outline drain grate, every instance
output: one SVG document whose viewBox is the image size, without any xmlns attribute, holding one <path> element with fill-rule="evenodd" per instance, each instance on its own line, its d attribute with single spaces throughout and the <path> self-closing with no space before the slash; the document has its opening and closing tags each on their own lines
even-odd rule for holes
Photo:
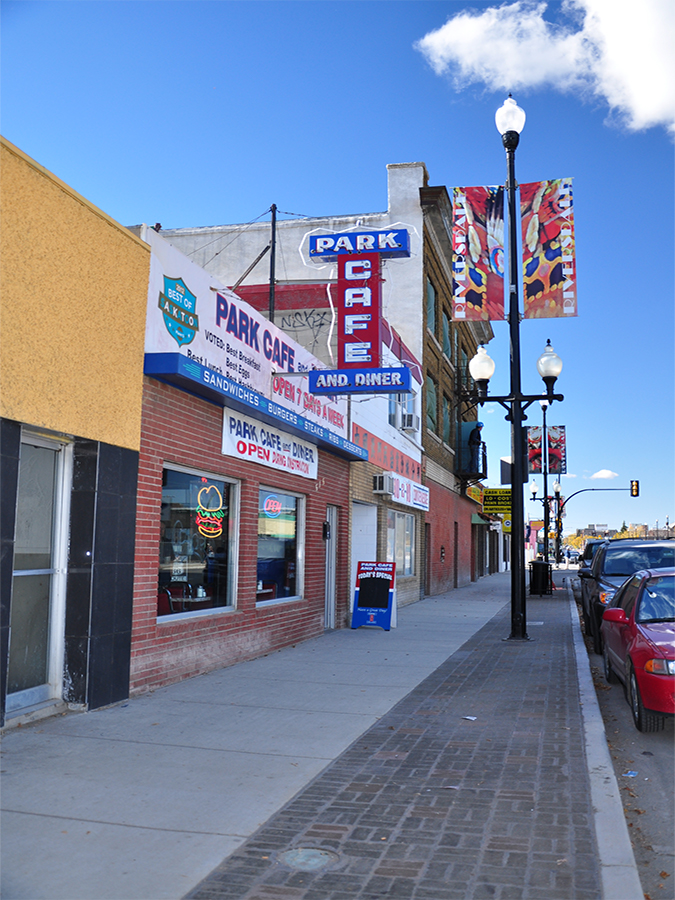
<svg viewBox="0 0 675 900">
<path fill-rule="evenodd" d="M 281 862 L 290 867 L 302 871 L 309 872 L 318 870 L 339 860 L 339 855 L 330 851 L 314 848 L 296 848 L 280 854 L 279 858 Z"/>
</svg>

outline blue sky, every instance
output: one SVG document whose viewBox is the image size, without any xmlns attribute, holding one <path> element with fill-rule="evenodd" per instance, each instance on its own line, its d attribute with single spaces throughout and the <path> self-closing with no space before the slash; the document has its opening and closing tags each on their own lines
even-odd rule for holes
<svg viewBox="0 0 675 900">
<path fill-rule="evenodd" d="M 425 161 L 432 184 L 459 185 L 498 184 L 505 180 L 505 157 L 493 115 L 510 89 L 528 115 L 515 162 L 519 182 L 574 176 L 579 316 L 573 320 L 525 321 L 521 327 L 522 389 L 535 394 L 543 388 L 534 365 L 549 337 L 565 365 L 557 387 L 567 398 L 548 413 L 549 424 L 567 425 L 569 476 L 563 479 L 564 494 L 588 488 L 627 488 L 630 479 L 640 479 L 640 498 L 616 491 L 579 494 L 569 502 L 566 530 L 601 522 L 618 529 L 624 521 L 653 525 L 674 519 L 673 143 L 675 110 L 672 51 L 675 13 L 671 0 L 642 0 L 637 18 L 633 0 L 573 0 L 572 4 L 337 0 L 296 0 L 97 2 L 2 2 L 2 135 L 123 224 L 162 222 L 163 228 L 247 222 L 261 215 L 273 203 L 290 214 L 323 215 L 386 210 L 386 163 Z M 499 484 L 499 458 L 510 453 L 509 427 L 498 404 L 482 408 L 492 485 Z M 496 393 L 508 392 L 508 335 L 505 323 L 494 323 L 495 338 L 488 348 L 498 367 L 490 388 Z M 526 511 L 538 516 L 543 508 L 526 494 Z M 542 423 L 538 408 L 529 423 Z"/>
</svg>

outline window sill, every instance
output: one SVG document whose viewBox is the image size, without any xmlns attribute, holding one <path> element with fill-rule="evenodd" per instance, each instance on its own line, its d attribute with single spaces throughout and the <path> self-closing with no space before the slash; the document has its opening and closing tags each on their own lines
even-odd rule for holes
<svg viewBox="0 0 675 900">
<path fill-rule="evenodd" d="M 170 614 L 156 617 L 157 625 L 174 623 L 178 621 L 189 621 L 202 618 L 213 615 L 222 615 L 228 613 L 236 612 L 237 608 L 232 605 L 224 607 L 213 607 L 205 609 Z"/>
<path fill-rule="evenodd" d="M 427 335 L 433 342 L 438 350 L 443 354 L 442 346 L 438 339 L 432 330 L 427 327 Z"/>
<path fill-rule="evenodd" d="M 299 595 L 295 595 L 289 597 L 275 598 L 267 600 L 256 601 L 256 609 L 261 609 L 279 605 L 291 602 L 297 602 L 303 600 L 303 597 Z"/>
</svg>

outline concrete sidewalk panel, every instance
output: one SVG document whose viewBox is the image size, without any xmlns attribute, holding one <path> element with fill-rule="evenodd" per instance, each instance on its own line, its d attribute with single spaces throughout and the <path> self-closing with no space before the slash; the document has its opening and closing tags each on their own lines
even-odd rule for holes
<svg viewBox="0 0 675 900">
<path fill-rule="evenodd" d="M 56 717 L 5 734 L 3 789 L 3 900 L 109 900 L 161 900 L 181 897 L 247 838 L 464 643 L 508 602 L 509 577 L 499 576 L 399 610 L 399 627 L 387 633 L 379 629 L 340 630 L 270 655 L 160 689 L 113 708 Z"/>
<path fill-rule="evenodd" d="M 0 895 L 8 900 L 108 900 L 171 900 L 187 892 L 194 885 L 197 869 L 205 876 L 241 843 L 241 836 L 228 836 L 131 827 L 102 822 L 4 812 L 2 833 L 3 855 L 13 865 L 3 864 Z"/>
</svg>

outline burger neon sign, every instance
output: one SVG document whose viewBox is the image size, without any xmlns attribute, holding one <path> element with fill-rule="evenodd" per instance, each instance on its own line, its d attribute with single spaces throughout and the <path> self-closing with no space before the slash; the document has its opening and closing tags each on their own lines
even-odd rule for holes
<svg viewBox="0 0 675 900">
<path fill-rule="evenodd" d="M 222 496 L 216 485 L 208 485 L 201 488 L 198 494 L 195 523 L 201 535 L 208 538 L 219 537 L 223 531 L 223 521 L 225 514 L 222 508 L 223 502 Z"/>
</svg>

